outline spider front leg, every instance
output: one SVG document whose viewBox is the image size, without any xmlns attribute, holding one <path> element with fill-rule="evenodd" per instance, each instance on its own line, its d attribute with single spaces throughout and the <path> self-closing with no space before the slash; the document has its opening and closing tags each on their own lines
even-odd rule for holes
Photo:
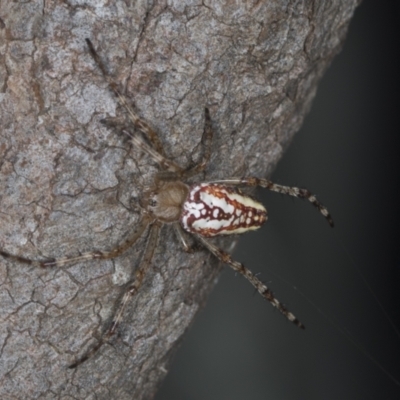
<svg viewBox="0 0 400 400">
<path fill-rule="evenodd" d="M 267 179 L 262 179 L 254 177 L 246 177 L 244 178 L 231 178 L 219 180 L 212 181 L 211 183 L 219 183 L 227 185 L 249 186 L 254 187 L 260 186 L 269 190 L 275 192 L 300 198 L 306 199 L 313 204 L 326 219 L 332 228 L 335 225 L 332 218 L 326 207 L 319 202 L 314 194 L 312 194 L 309 190 L 302 188 L 279 185 Z"/>
<path fill-rule="evenodd" d="M 157 246 L 161 224 L 156 221 L 151 226 L 148 239 L 145 250 L 140 263 L 139 267 L 135 273 L 134 279 L 128 283 L 127 288 L 116 310 L 110 327 L 105 334 L 103 334 L 96 345 L 75 362 L 67 368 L 75 368 L 93 356 L 100 348 L 104 343 L 108 342 L 110 338 L 114 335 L 122 319 L 123 313 L 128 302 L 138 291 L 142 284 L 146 273 L 150 265 Z"/>
<path fill-rule="evenodd" d="M 204 246 L 222 262 L 230 266 L 234 270 L 244 276 L 254 287 L 259 293 L 275 307 L 290 321 L 303 330 L 305 328 L 303 324 L 289 311 L 287 310 L 285 306 L 280 303 L 273 294 L 271 290 L 262 282 L 248 269 L 242 264 L 232 259 L 232 257 L 221 249 L 214 245 L 203 237 L 197 234 L 196 236 Z"/>
<path fill-rule="evenodd" d="M 202 155 L 200 161 L 192 167 L 184 171 L 179 165 L 168 159 L 161 153 L 157 149 L 150 146 L 138 135 L 132 132 L 113 119 L 106 119 L 102 121 L 105 125 L 114 128 L 116 128 L 118 132 L 130 138 L 131 143 L 136 147 L 140 149 L 151 157 L 155 161 L 159 164 L 162 169 L 175 173 L 174 178 L 175 180 L 178 176 L 183 179 L 183 178 L 187 179 L 202 172 L 206 167 L 211 155 L 211 149 L 213 134 L 210 115 L 208 108 L 205 108 L 205 122 L 204 129 L 200 145 L 202 148 Z"/>
<path fill-rule="evenodd" d="M 132 133 L 126 129 L 121 129 L 121 133 L 129 137 L 133 145 L 149 155 L 153 160 L 159 164 L 162 169 L 171 171 L 172 172 L 181 172 L 182 168 L 172 161 L 168 159 L 146 143 L 137 133 Z"/>
<path fill-rule="evenodd" d="M 160 140 L 156 132 L 143 120 L 134 112 L 127 99 L 118 89 L 118 86 L 108 74 L 106 69 L 101 59 L 97 53 L 90 39 L 86 38 L 85 40 L 88 46 L 91 55 L 95 62 L 98 66 L 101 71 L 103 76 L 106 80 L 111 90 L 115 95 L 118 101 L 127 111 L 130 119 L 134 126 L 142 132 L 151 142 L 158 153 L 162 155 L 164 154 L 163 148 Z"/>
<path fill-rule="evenodd" d="M 11 254 L 0 249 L 0 255 L 6 259 L 7 259 L 21 263 L 28 264 L 36 267 L 45 268 L 51 266 L 52 266 L 57 263 L 57 260 L 53 259 L 49 259 L 41 261 L 29 259 L 24 257 L 12 254 Z"/>
<path fill-rule="evenodd" d="M 183 177 L 187 179 L 204 171 L 207 165 L 211 155 L 211 148 L 213 136 L 212 126 L 210 114 L 208 109 L 206 106 L 205 111 L 205 118 L 204 129 L 200 145 L 201 145 L 202 149 L 202 155 L 200 161 L 195 165 L 184 172 Z"/>
<path fill-rule="evenodd" d="M 8 253 L 0 249 L 0 255 L 7 259 L 31 265 L 37 267 L 46 268 L 55 266 L 60 267 L 71 263 L 96 259 L 109 259 L 114 258 L 120 255 L 132 246 L 142 234 L 152 220 L 151 216 L 145 216 L 133 230 L 128 238 L 120 244 L 110 251 L 96 251 L 84 253 L 78 256 L 58 258 L 58 259 L 53 258 L 39 261 L 30 259 L 16 255 Z"/>
</svg>

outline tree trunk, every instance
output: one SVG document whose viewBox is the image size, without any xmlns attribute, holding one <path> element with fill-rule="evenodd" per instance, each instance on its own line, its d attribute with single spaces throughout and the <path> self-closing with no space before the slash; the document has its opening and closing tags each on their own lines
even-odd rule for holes
<svg viewBox="0 0 400 400">
<path fill-rule="evenodd" d="M 196 160 L 204 122 L 204 107 L 209 106 L 214 130 L 213 151 L 204 180 L 241 175 L 267 176 L 271 172 L 310 108 L 320 78 L 342 45 L 349 22 L 358 1 L 292 2 L 266 0 L 250 2 L 188 1 L 175 2 L 115 1 L 102 5 L 95 1 L 35 1 L 20 3 L 0 0 L 0 102 L 1 124 L 0 147 L 0 249 L 34 259 L 77 254 L 95 249 L 110 249 L 117 245 L 138 221 L 141 211 L 136 202 L 144 187 L 151 183 L 157 166 L 137 149 L 127 147 L 124 140 L 99 122 L 103 117 L 123 114 L 88 51 L 84 38 L 90 38 L 111 74 L 135 105 L 138 112 L 159 134 L 167 156 L 184 167 Z M 0 259 L 1 349 L 0 374 L 0 398 L 151 399 L 167 372 L 171 359 L 185 331 L 206 300 L 220 270 L 217 262 L 205 249 L 190 255 L 183 252 L 170 227 L 165 226 L 150 270 L 138 295 L 131 301 L 116 335 L 93 357 L 74 370 L 66 368 L 96 341 L 95 336 L 109 320 L 116 302 L 139 263 L 146 236 L 125 254 L 111 261 L 90 261 L 58 268 L 40 269 Z M 230 249 L 232 237 L 218 242 Z"/>
</svg>

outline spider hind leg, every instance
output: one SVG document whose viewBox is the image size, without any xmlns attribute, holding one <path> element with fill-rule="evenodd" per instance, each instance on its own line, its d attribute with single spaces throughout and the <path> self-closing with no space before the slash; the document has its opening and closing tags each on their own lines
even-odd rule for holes
<svg viewBox="0 0 400 400">
<path fill-rule="evenodd" d="M 291 196 L 308 200 L 325 218 L 328 222 L 331 227 L 333 227 L 334 223 L 332 218 L 327 208 L 317 199 L 315 195 L 311 193 L 308 189 L 288 186 L 284 186 L 273 182 L 267 179 L 263 179 L 255 177 L 245 177 L 243 178 L 231 178 L 212 181 L 211 183 L 219 183 L 227 185 L 240 186 L 260 187 L 265 188 L 271 191 Z"/>
<path fill-rule="evenodd" d="M 145 250 L 142 257 L 140 264 L 134 275 L 134 279 L 130 282 L 129 282 L 121 300 L 118 305 L 109 328 L 100 338 L 97 343 L 82 356 L 69 366 L 68 368 L 73 369 L 75 368 L 93 356 L 101 348 L 103 344 L 107 343 L 115 333 L 122 319 L 125 308 L 131 298 L 137 293 L 141 286 L 148 270 L 155 252 L 157 246 L 161 224 L 155 221 L 151 226 Z"/>
<path fill-rule="evenodd" d="M 210 242 L 200 235 L 195 235 L 205 247 L 215 256 L 222 262 L 230 266 L 234 270 L 239 273 L 246 278 L 263 297 L 270 302 L 272 306 L 276 307 L 286 318 L 300 328 L 303 329 L 305 328 L 303 324 L 275 297 L 270 289 L 261 281 L 248 269 L 242 264 L 232 259 L 230 255 Z"/>
</svg>

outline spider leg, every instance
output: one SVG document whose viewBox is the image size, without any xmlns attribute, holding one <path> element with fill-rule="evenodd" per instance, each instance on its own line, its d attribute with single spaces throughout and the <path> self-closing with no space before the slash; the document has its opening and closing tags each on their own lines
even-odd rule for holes
<svg viewBox="0 0 400 400">
<path fill-rule="evenodd" d="M 300 328 L 304 330 L 304 325 L 289 311 L 288 311 L 284 305 L 277 300 L 270 289 L 263 283 L 248 269 L 242 264 L 232 259 L 230 255 L 214 245 L 203 237 L 197 234 L 196 236 L 204 246 L 222 262 L 229 265 L 232 269 L 238 272 L 244 276 L 254 287 L 259 293 L 275 307 L 290 321 Z"/>
<path fill-rule="evenodd" d="M 55 259 L 48 259 L 40 261 L 33 260 L 16 255 L 10 254 L 0 249 L 0 255 L 8 259 L 19 262 L 32 265 L 36 267 L 46 268 L 55 266 L 59 267 L 67 264 L 81 261 L 85 261 L 93 259 L 108 259 L 117 257 L 124 252 L 134 244 L 142 234 L 152 220 L 150 216 L 145 216 L 135 228 L 128 238 L 126 240 L 110 251 L 97 251 L 85 253 L 75 257 L 66 257 Z"/>
<path fill-rule="evenodd" d="M 314 205 L 319 211 L 327 220 L 331 227 L 333 227 L 334 223 L 332 218 L 326 207 L 319 202 L 314 194 L 312 194 L 309 190 L 302 188 L 279 185 L 267 179 L 262 179 L 254 177 L 247 177 L 243 178 L 231 178 L 220 180 L 215 180 L 210 183 L 219 183 L 229 185 L 238 185 L 255 187 L 259 186 L 275 192 L 300 198 L 306 199 Z"/>
<path fill-rule="evenodd" d="M 139 267 L 135 273 L 135 277 L 129 284 L 114 314 L 110 328 L 101 337 L 96 345 L 80 358 L 67 368 L 75 368 L 82 363 L 94 355 L 104 343 L 108 342 L 110 338 L 114 335 L 122 319 L 122 315 L 129 300 L 137 293 L 143 282 L 144 277 L 150 265 L 157 246 L 160 229 L 160 223 L 154 222 L 151 226 L 148 241 Z"/>
<path fill-rule="evenodd" d="M 211 147 L 212 143 L 213 135 L 212 125 L 209 110 L 206 106 L 205 111 L 205 122 L 204 129 L 201 141 L 201 145 L 203 150 L 202 156 L 199 162 L 191 168 L 188 169 L 183 175 L 184 178 L 189 178 L 204 171 L 207 165 L 211 155 Z"/>
<path fill-rule="evenodd" d="M 176 235 L 178 239 L 182 245 L 185 252 L 189 253 L 193 253 L 201 248 L 196 244 L 198 243 L 189 243 L 186 236 L 187 236 L 181 226 L 180 223 L 174 223 L 173 225 Z"/>
<path fill-rule="evenodd" d="M 146 135 L 149 139 L 158 153 L 164 154 L 163 148 L 160 140 L 156 132 L 143 120 L 134 112 L 127 99 L 123 94 L 118 91 L 117 85 L 108 74 L 104 65 L 102 61 L 96 51 L 90 39 L 86 38 L 86 42 L 88 46 L 90 53 L 95 62 L 98 66 L 107 82 L 110 88 L 113 92 L 121 105 L 127 110 L 129 117 L 134 126 Z"/>
<path fill-rule="evenodd" d="M 185 252 L 191 253 L 191 247 L 187 240 L 179 223 L 174 223 L 173 226 L 174 229 L 177 237 L 181 244 Z"/>
<path fill-rule="evenodd" d="M 119 134 L 124 137 L 129 139 L 132 144 L 136 147 L 140 149 L 147 154 L 164 169 L 175 172 L 183 170 L 180 167 L 172 161 L 168 159 L 148 144 L 146 142 L 142 137 L 135 132 L 133 133 L 127 129 L 126 125 L 122 123 L 119 119 L 115 118 L 106 118 L 99 121 L 104 125 L 115 130 Z"/>
<path fill-rule="evenodd" d="M 50 262 L 54 264 L 57 261 L 54 259 L 49 259 L 42 261 L 33 260 L 6 252 L 0 249 L 0 255 L 6 259 L 7 259 L 18 262 L 31 265 L 37 267 L 46 268 L 44 267 L 50 266 Z"/>
<path fill-rule="evenodd" d="M 150 156 L 153 160 L 159 164 L 161 168 L 169 170 L 175 172 L 179 172 L 183 169 L 172 161 L 168 159 L 161 154 L 150 146 L 136 133 L 132 133 L 126 129 L 122 129 L 121 132 L 129 137 L 132 144 Z"/>
</svg>

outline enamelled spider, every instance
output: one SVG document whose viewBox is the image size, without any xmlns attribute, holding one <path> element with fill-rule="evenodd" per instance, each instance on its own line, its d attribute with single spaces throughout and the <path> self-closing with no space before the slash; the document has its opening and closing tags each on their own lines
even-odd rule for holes
<svg viewBox="0 0 400 400">
<path fill-rule="evenodd" d="M 163 149 L 156 133 L 147 123 L 139 118 L 128 104 L 127 100 L 119 91 L 115 82 L 109 77 L 103 64 L 89 39 L 85 39 L 91 55 L 121 105 L 125 107 L 136 130 L 122 125 L 108 119 L 103 122 L 128 138 L 132 143 L 157 162 L 161 170 L 155 175 L 153 186 L 144 192 L 140 202 L 143 212 L 140 222 L 133 229 L 128 239 L 109 251 L 95 251 L 78 256 L 37 261 L 8 253 L 0 249 L 0 255 L 12 260 L 44 268 L 64 265 L 75 262 L 94 259 L 109 259 L 117 257 L 134 245 L 147 229 L 149 230 L 147 243 L 140 263 L 113 316 L 111 325 L 98 341 L 96 345 L 69 367 L 74 368 L 92 356 L 115 333 L 122 318 L 124 310 L 129 300 L 138 292 L 156 249 L 161 227 L 165 224 L 172 225 L 185 251 L 191 250 L 186 238 L 186 233 L 191 233 L 198 242 L 222 262 L 241 274 L 253 285 L 255 289 L 288 319 L 300 328 L 304 328 L 303 324 L 276 299 L 268 287 L 263 283 L 249 270 L 240 263 L 232 259 L 230 255 L 214 245 L 207 239 L 219 235 L 237 234 L 259 228 L 267 219 L 267 212 L 263 205 L 240 191 L 236 186 L 261 187 L 283 194 L 306 199 L 314 205 L 333 227 L 333 221 L 326 208 L 308 190 L 295 187 L 282 186 L 265 179 L 250 177 L 222 179 L 209 182 L 190 185 L 183 182 L 204 171 L 211 154 L 212 131 L 209 110 L 205 107 L 205 125 L 201 143 L 203 152 L 200 162 L 186 170 L 165 157 Z"/>
</svg>

